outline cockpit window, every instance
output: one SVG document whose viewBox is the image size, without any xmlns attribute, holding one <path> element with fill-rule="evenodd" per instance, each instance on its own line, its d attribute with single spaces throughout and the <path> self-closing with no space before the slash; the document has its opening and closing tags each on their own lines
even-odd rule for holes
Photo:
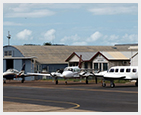
<svg viewBox="0 0 141 115">
<path fill-rule="evenodd" d="M 124 71 L 123 67 L 121 70 L 120 68 L 120 72 L 124 72 Z"/>
<path fill-rule="evenodd" d="M 18 72 L 18 71 L 14 69 L 8 69 L 7 72 L 19 73 Z"/>
<path fill-rule="evenodd" d="M 127 73 L 131 71 L 130 67 L 129 69 L 128 67 L 126 70 Z"/>
<path fill-rule="evenodd" d="M 74 68 L 70 67 L 67 67 L 63 70 L 66 71 L 71 71 L 76 72 L 80 72 L 80 69 L 79 68 L 75 68 L 74 66 Z"/>
<path fill-rule="evenodd" d="M 134 69 L 131 71 L 135 73 L 135 72 L 138 70 Z"/>
<path fill-rule="evenodd" d="M 109 73 L 110 72 L 114 72 L 114 69 L 110 69 Z"/>
<path fill-rule="evenodd" d="M 73 69 L 71 68 L 69 68 L 68 71 L 73 71 Z"/>
<path fill-rule="evenodd" d="M 80 69 L 76 68 L 75 70 L 74 68 L 74 72 L 80 72 Z"/>
</svg>

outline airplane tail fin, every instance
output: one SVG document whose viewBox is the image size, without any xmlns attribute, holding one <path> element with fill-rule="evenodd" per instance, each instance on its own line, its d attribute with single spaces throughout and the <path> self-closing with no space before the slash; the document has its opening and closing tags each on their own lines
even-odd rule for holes
<svg viewBox="0 0 141 115">
<path fill-rule="evenodd" d="M 78 66 L 80 69 L 82 66 L 82 55 L 80 55 Z"/>
<path fill-rule="evenodd" d="M 19 76 L 23 75 L 25 71 L 25 63 L 24 63 L 20 72 L 19 71 Z"/>
<path fill-rule="evenodd" d="M 21 71 L 25 71 L 25 63 L 24 63 L 22 68 Z"/>
</svg>

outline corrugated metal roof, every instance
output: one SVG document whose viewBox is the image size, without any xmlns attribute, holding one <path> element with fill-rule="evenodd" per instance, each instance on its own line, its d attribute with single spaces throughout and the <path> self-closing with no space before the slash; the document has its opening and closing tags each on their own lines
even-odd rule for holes
<svg viewBox="0 0 141 115">
<path fill-rule="evenodd" d="M 131 51 L 133 52 L 129 51 L 122 51 L 118 52 L 100 52 L 109 60 L 128 60 L 134 55 L 138 52 L 136 51 Z"/>
<path fill-rule="evenodd" d="M 37 61 L 42 64 L 59 64 L 68 63 L 66 62 L 65 61 L 72 52 L 89 52 L 106 51 L 131 51 L 127 48 L 129 48 L 129 46 L 12 46 L 18 49 L 25 57 L 30 57 L 35 56 L 37 57 Z M 87 56 L 85 57 L 83 57 L 87 59 L 89 57 Z M 136 49 L 135 51 L 137 51 Z"/>
<path fill-rule="evenodd" d="M 80 57 L 81 54 L 82 56 L 82 60 L 85 61 L 89 60 L 98 52 L 74 52 Z"/>
</svg>

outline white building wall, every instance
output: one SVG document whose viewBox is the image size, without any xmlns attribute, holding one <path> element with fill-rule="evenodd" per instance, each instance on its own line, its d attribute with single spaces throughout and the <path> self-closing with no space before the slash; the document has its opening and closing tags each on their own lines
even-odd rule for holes
<svg viewBox="0 0 141 115">
<path fill-rule="evenodd" d="M 132 58 L 130 62 L 131 64 L 131 66 L 138 66 L 138 53 L 136 56 Z"/>
<path fill-rule="evenodd" d="M 79 62 L 79 58 L 75 55 L 68 61 L 71 62 Z"/>
</svg>

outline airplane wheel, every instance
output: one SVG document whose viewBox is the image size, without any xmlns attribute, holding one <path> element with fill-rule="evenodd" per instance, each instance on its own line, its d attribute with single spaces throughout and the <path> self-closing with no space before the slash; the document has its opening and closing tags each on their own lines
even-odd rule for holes
<svg viewBox="0 0 141 115">
<path fill-rule="evenodd" d="M 111 88 L 114 88 L 115 86 L 114 82 L 113 84 L 112 82 L 110 85 Z"/>
<path fill-rule="evenodd" d="M 86 84 L 88 84 L 88 80 L 86 80 Z"/>
<path fill-rule="evenodd" d="M 102 84 L 103 87 L 106 87 L 106 83 L 104 81 Z"/>
<path fill-rule="evenodd" d="M 6 84 L 6 81 L 4 81 L 4 84 Z"/>
<path fill-rule="evenodd" d="M 138 86 L 138 82 L 137 83 L 136 81 L 135 86 Z"/>
<path fill-rule="evenodd" d="M 67 81 L 65 81 L 66 86 L 67 85 Z"/>
<path fill-rule="evenodd" d="M 22 80 L 21 83 L 24 83 L 24 80 Z"/>
<path fill-rule="evenodd" d="M 58 84 L 58 80 L 56 80 L 56 84 Z"/>
</svg>

